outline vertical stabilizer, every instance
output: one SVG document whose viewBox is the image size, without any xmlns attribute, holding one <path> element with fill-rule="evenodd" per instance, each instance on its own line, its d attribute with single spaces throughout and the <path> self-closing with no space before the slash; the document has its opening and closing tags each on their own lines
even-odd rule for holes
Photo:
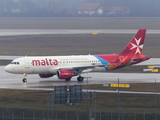
<svg viewBox="0 0 160 120">
<path fill-rule="evenodd" d="M 129 43 L 125 48 L 119 55 L 120 55 L 127 56 L 125 55 L 134 56 L 138 56 L 142 54 L 143 47 L 146 31 L 146 29 L 140 29 L 136 34 L 131 40 Z"/>
</svg>

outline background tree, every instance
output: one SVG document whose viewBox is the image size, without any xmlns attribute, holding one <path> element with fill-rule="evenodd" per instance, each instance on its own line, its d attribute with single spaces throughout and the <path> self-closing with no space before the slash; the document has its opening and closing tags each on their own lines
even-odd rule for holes
<svg viewBox="0 0 160 120">
<path fill-rule="evenodd" d="M 0 14 L 3 15 L 4 9 L 4 0 L 0 0 Z"/>
<path fill-rule="evenodd" d="M 18 4 L 18 7 L 20 11 L 22 14 L 27 13 L 33 12 L 35 8 L 34 7 L 34 2 L 33 4 L 32 0 L 19 0 L 17 4 Z"/>
</svg>

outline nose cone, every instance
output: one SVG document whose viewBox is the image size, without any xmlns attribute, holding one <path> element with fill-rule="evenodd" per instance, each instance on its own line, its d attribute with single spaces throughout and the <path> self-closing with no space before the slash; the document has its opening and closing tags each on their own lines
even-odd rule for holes
<svg viewBox="0 0 160 120">
<path fill-rule="evenodd" d="M 10 65 L 6 65 L 8 66 L 5 66 L 4 70 L 7 72 L 12 73 L 12 69 Z"/>
</svg>

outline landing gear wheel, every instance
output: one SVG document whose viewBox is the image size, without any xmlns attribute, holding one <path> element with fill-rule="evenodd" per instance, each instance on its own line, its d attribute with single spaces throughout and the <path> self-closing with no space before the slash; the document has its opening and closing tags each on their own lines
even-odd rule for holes
<svg viewBox="0 0 160 120">
<path fill-rule="evenodd" d="M 85 79 L 83 77 L 79 76 L 78 78 L 77 76 L 77 80 L 80 82 L 81 82 Z"/>
<path fill-rule="evenodd" d="M 21 81 L 23 81 L 23 83 L 27 82 L 27 79 L 25 78 Z"/>
<path fill-rule="evenodd" d="M 27 81 L 27 74 L 25 72 L 23 75 L 24 77 L 22 81 L 24 82 L 22 83 L 26 83 Z"/>
<path fill-rule="evenodd" d="M 66 78 L 65 81 L 70 81 L 72 79 L 70 78 Z"/>
</svg>

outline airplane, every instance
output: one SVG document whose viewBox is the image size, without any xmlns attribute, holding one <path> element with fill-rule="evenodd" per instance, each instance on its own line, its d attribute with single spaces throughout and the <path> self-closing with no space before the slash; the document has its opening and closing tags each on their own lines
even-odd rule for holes
<svg viewBox="0 0 160 120">
<path fill-rule="evenodd" d="M 46 78 L 51 77 L 55 75 L 57 75 L 59 79 L 65 79 L 66 81 L 70 81 L 72 77 L 77 76 L 77 80 L 81 83 L 84 79 L 85 78 L 81 76 L 82 73 L 93 72 L 100 72 L 118 69 L 124 67 L 136 64 L 147 60 L 151 58 L 145 55 L 142 55 L 143 46 L 146 33 L 146 29 L 139 29 L 138 31 L 130 41 L 123 51 L 118 54 L 114 54 L 94 55 L 83 55 L 63 56 L 42 56 L 36 57 L 38 56 L 31 56 L 29 57 L 27 56 L 15 59 L 3 69 L 7 72 L 15 74 L 23 74 L 23 77 L 24 76 L 22 80 L 23 82 L 27 82 L 27 74 L 39 74 L 40 78 Z"/>
</svg>

